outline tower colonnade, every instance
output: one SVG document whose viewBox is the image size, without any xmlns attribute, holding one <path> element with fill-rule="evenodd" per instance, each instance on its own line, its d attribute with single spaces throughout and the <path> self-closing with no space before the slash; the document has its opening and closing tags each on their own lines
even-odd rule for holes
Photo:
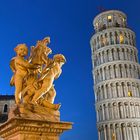
<svg viewBox="0 0 140 140">
<path fill-rule="evenodd" d="M 136 62 L 138 62 L 137 51 L 137 49 L 135 48 L 133 48 L 125 44 L 123 45 L 119 44 L 118 46 L 117 44 L 115 45 L 107 46 L 106 48 L 102 48 L 98 50 L 97 50 L 92 59 L 97 60 L 94 63 L 94 65 L 95 67 L 101 65 L 101 64 L 113 61 L 122 60 L 126 60 Z"/>
<path fill-rule="evenodd" d="M 140 75 L 140 65 L 137 63 L 128 61 L 124 63 L 125 62 L 120 61 L 116 61 L 115 63 L 113 62 L 107 63 L 99 66 L 95 68 L 93 72 L 95 76 L 95 84 L 97 84 L 105 80 L 117 78 L 134 78 L 139 79 Z"/>
<path fill-rule="evenodd" d="M 132 30 L 127 27 L 127 19 L 126 15 L 122 12 L 115 10 L 109 10 L 111 11 L 106 11 L 96 16 L 93 22 L 95 33 L 92 37 L 90 42 L 91 44 L 92 58 L 93 68 L 94 90 L 96 106 L 97 121 L 98 135 L 98 140 L 140 140 L 140 66 L 138 62 L 138 52 L 136 47 L 135 34 Z"/>
<path fill-rule="evenodd" d="M 116 120 L 131 118 L 139 118 L 140 116 L 140 103 L 138 99 L 136 98 L 131 99 L 131 100 L 127 97 L 123 99 L 118 98 L 117 100 L 117 97 L 114 101 L 114 99 L 108 100 L 109 99 L 100 102 L 96 105 L 97 115 L 98 116 L 97 121 L 98 122 L 106 120 L 110 121 L 111 120 L 116 119 Z"/>
<path fill-rule="evenodd" d="M 113 80 L 107 80 L 100 83 L 96 86 L 94 92 L 95 90 L 95 96 L 96 102 L 97 102 L 107 99 L 116 98 L 129 97 L 129 99 L 133 97 L 137 97 L 140 98 L 140 81 L 138 80 L 136 80 L 132 78 L 128 80 L 128 78 L 122 80 L 121 78 L 119 79 L 115 79 L 117 80 L 111 79 Z"/>
<path fill-rule="evenodd" d="M 102 32 L 96 33 L 93 37 L 92 45 L 96 46 L 92 49 L 94 49 L 94 52 L 99 49 L 105 46 L 109 45 L 122 44 L 126 44 L 132 46 L 130 47 L 134 47 L 136 45 L 135 38 L 135 33 L 131 30 L 127 28 L 127 29 L 115 27 L 114 28 L 112 27 L 111 29 L 103 30 Z"/>
<path fill-rule="evenodd" d="M 140 134 L 140 130 L 139 132 L 140 127 L 140 123 L 136 120 L 132 121 L 132 119 L 129 119 L 125 120 L 120 120 L 115 122 L 117 123 L 115 123 L 111 121 L 109 121 L 105 123 L 100 123 L 98 126 L 98 137 L 99 135 L 98 139 L 108 140 L 112 140 L 113 138 L 113 137 L 118 139 L 116 140 L 139 140 Z"/>
</svg>

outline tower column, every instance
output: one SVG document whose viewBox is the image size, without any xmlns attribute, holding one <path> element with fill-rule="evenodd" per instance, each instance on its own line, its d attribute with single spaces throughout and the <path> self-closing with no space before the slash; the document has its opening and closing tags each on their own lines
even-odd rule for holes
<svg viewBox="0 0 140 140">
<path fill-rule="evenodd" d="M 127 140 L 127 135 L 126 126 L 127 125 L 123 124 L 123 132 L 124 140 Z"/>
<path fill-rule="evenodd" d="M 103 126 L 104 130 L 104 137 L 105 135 L 104 140 L 107 140 L 107 134 L 106 136 L 107 131 L 106 133 L 106 129 L 105 125 Z"/>
</svg>

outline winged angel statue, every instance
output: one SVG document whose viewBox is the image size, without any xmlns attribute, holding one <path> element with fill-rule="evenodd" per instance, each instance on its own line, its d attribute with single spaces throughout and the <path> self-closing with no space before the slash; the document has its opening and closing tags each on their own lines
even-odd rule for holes
<svg viewBox="0 0 140 140">
<path fill-rule="evenodd" d="M 48 55 L 52 53 L 52 50 L 47 46 L 50 42 L 50 37 L 47 37 L 42 40 L 38 41 L 37 41 L 36 45 L 31 47 L 31 49 L 29 58 L 25 59 L 28 53 L 28 49 L 26 45 L 27 44 L 21 44 L 17 45 L 14 49 L 16 53 L 16 56 L 11 59 L 10 63 L 10 67 L 13 72 L 13 75 L 11 79 L 10 84 L 11 86 L 15 86 L 15 97 L 16 107 L 11 111 L 12 113 L 11 114 L 27 117 L 30 117 L 35 116 L 38 118 L 48 118 L 57 118 L 56 116 L 60 114 L 55 112 L 59 112 L 60 104 L 54 104 L 54 100 L 56 95 L 56 92 L 53 83 L 60 75 L 62 72 L 62 67 L 63 65 L 66 61 L 65 57 L 61 54 L 57 54 L 52 57 L 54 58 L 49 58 Z"/>
</svg>

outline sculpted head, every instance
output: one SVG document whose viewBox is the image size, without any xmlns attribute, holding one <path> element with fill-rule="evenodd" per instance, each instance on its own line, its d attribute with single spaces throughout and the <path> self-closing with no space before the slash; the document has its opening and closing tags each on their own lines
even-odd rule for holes
<svg viewBox="0 0 140 140">
<path fill-rule="evenodd" d="M 66 59 L 64 55 L 60 54 L 56 54 L 55 56 L 54 54 L 53 60 L 56 62 L 64 64 L 66 61 Z"/>
<path fill-rule="evenodd" d="M 27 44 L 18 44 L 14 49 L 18 56 L 22 56 L 22 57 L 27 55 L 28 53 L 28 49 L 26 45 Z"/>
</svg>

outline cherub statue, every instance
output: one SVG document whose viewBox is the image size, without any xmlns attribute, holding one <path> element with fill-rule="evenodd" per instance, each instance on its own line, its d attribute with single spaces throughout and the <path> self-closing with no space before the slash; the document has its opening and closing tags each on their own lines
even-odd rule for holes
<svg viewBox="0 0 140 140">
<path fill-rule="evenodd" d="M 29 102 L 27 101 L 34 103 L 32 104 L 37 104 L 41 102 L 42 105 L 47 106 L 49 105 L 47 104 L 53 104 L 54 102 L 55 97 L 56 95 L 56 91 L 55 91 L 53 83 L 55 79 L 57 79 L 60 75 L 62 71 L 61 66 L 62 68 L 62 66 L 66 61 L 65 57 L 61 54 L 56 54 L 58 55 L 54 55 L 53 60 L 53 65 L 52 63 L 51 67 L 44 69 L 42 76 L 31 84 L 31 86 L 27 87 L 23 94 L 27 92 L 26 96 L 24 97 L 24 101 L 27 102 Z M 36 84 L 40 84 L 39 83 L 41 84 L 39 88 L 37 86 L 36 88 Z"/>
<path fill-rule="evenodd" d="M 56 54 L 57 55 L 54 55 L 53 59 L 54 63 L 53 64 L 51 68 L 50 66 L 49 70 L 47 69 L 46 68 L 47 73 L 45 77 L 43 75 L 43 79 L 41 76 L 39 80 L 38 80 L 39 82 L 41 78 L 42 83 L 41 88 L 37 90 L 36 89 L 33 97 L 32 102 L 33 103 L 37 103 L 38 99 L 49 92 L 49 89 L 50 91 L 53 85 L 54 80 L 58 78 L 60 75 L 62 71 L 62 69 L 61 68 L 66 61 L 65 57 L 61 54 Z M 54 99 L 53 98 L 55 97 L 51 97 L 52 103 Z M 55 95 L 56 94 L 52 95 L 55 96 Z M 47 94 L 46 97 L 47 99 Z"/>
<path fill-rule="evenodd" d="M 24 80 L 27 75 L 29 71 L 29 69 L 33 69 L 38 68 L 32 64 L 31 64 L 25 59 L 24 58 L 26 55 L 27 57 L 28 50 L 27 46 L 24 44 L 20 44 L 16 46 L 15 49 L 14 49 L 17 55 L 16 57 L 12 58 L 11 63 L 10 61 L 10 66 L 12 70 L 14 73 L 13 77 L 11 78 L 10 85 L 15 85 L 15 100 L 16 104 L 19 104 L 20 102 L 21 97 L 20 96 L 20 92 L 21 92 L 23 88 L 23 84 Z"/>
<path fill-rule="evenodd" d="M 48 55 L 53 51 L 47 46 L 50 42 L 50 37 L 47 37 L 42 40 L 38 41 L 37 42 L 37 43 L 35 47 L 33 45 L 31 48 L 31 52 L 29 60 L 32 64 L 37 65 L 41 66 L 39 67 L 41 68 L 36 71 L 36 73 L 34 70 L 34 74 L 35 72 L 38 79 L 40 77 L 43 78 L 46 74 L 46 70 L 48 70 L 51 65 L 52 65 L 53 61 L 52 59 L 48 58 Z M 30 103 L 30 98 L 32 95 L 34 90 L 32 89 L 35 89 L 31 86 L 34 85 L 36 91 L 41 85 L 41 82 L 38 82 L 42 80 L 40 80 L 35 79 L 37 80 L 35 81 L 33 74 L 29 76 L 28 75 L 27 82 L 26 80 L 27 85 L 22 92 L 22 94 L 24 98 L 24 102 L 28 103 L 29 101 Z M 45 73 L 44 71 L 45 68 Z"/>
<path fill-rule="evenodd" d="M 24 59 L 28 52 L 27 46 L 24 44 L 19 44 L 15 49 L 17 56 L 11 59 L 10 66 L 14 74 L 12 78 L 10 83 L 11 85 L 15 85 L 15 100 L 17 105 L 19 105 L 14 108 L 19 111 L 19 115 L 22 115 L 28 117 L 34 116 L 35 113 L 37 117 L 41 119 L 46 117 L 49 121 L 50 119 L 59 120 L 59 112 L 60 104 L 54 104 L 54 100 L 56 95 L 56 93 L 53 83 L 54 85 L 54 80 L 58 78 L 60 75 L 62 71 L 62 67 L 63 65 L 66 61 L 65 57 L 61 54 L 57 54 L 52 57 L 54 58 L 49 58 L 48 55 L 52 53 L 52 50 L 47 46 L 50 42 L 50 39 L 51 38 L 47 37 L 42 40 L 38 41 L 35 46 L 34 48 L 34 45 L 31 49 L 30 57 L 28 59 Z M 48 115 L 45 114 L 47 113 Z M 52 117 L 47 117 L 50 116 Z"/>
</svg>

